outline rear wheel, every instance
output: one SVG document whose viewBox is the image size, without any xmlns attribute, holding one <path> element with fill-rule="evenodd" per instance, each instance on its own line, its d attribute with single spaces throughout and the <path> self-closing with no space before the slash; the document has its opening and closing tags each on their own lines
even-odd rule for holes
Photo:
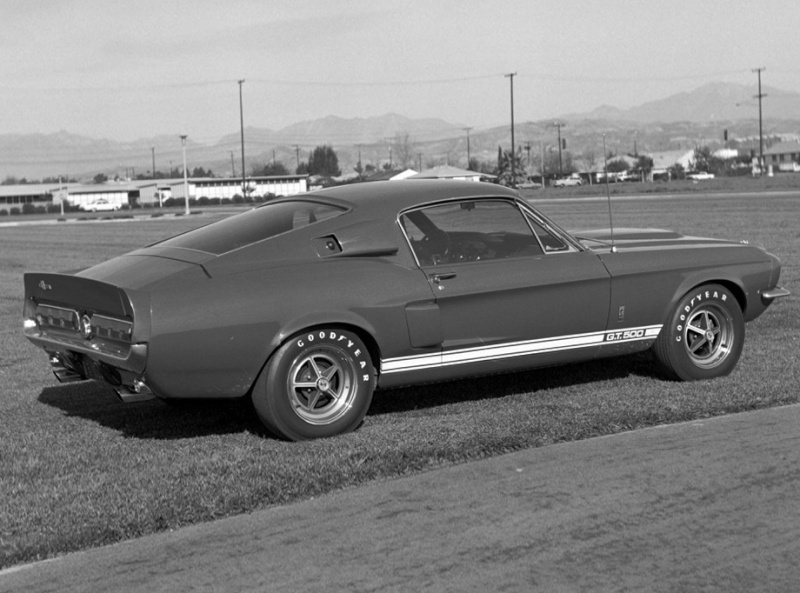
<svg viewBox="0 0 800 593">
<path fill-rule="evenodd" d="M 254 406 L 262 423 L 277 436 L 296 441 L 333 436 L 351 431 L 360 425 L 370 405 L 375 381 L 374 370 L 369 353 L 363 342 L 351 331 L 322 328 L 297 335 L 282 345 L 270 359 L 255 385 L 252 396 Z"/>
<path fill-rule="evenodd" d="M 668 323 L 662 330 L 654 345 L 655 356 L 663 369 L 671 378 L 683 380 L 707 379 L 727 375 L 735 368 L 742 351 L 745 332 L 743 315 L 738 302 L 729 290 L 718 284 L 707 284 L 687 293 L 678 304 Z"/>
</svg>

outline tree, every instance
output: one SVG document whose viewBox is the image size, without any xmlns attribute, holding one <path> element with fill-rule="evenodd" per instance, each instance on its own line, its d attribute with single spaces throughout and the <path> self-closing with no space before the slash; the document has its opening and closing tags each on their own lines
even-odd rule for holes
<svg viewBox="0 0 800 593">
<path fill-rule="evenodd" d="M 726 174 L 726 164 L 724 160 L 713 155 L 709 147 L 705 146 L 695 150 L 694 155 L 694 169 L 697 171 L 704 171 L 712 173 L 718 176 Z"/>
<path fill-rule="evenodd" d="M 644 155 L 640 155 L 638 158 L 634 169 L 643 175 L 646 180 L 653 169 L 654 165 L 653 159 L 651 157 Z"/>
<path fill-rule="evenodd" d="M 512 155 L 507 151 L 504 151 L 498 146 L 498 160 L 496 173 L 499 183 L 506 186 L 515 187 L 526 180 L 526 176 L 520 153 Z M 513 175 L 512 172 L 512 158 L 513 160 Z"/>
<path fill-rule="evenodd" d="M 560 157 L 557 146 L 545 152 L 544 159 L 544 170 L 540 172 L 546 177 L 557 177 L 561 175 L 568 175 L 575 171 L 572 161 L 572 157 L 571 152 L 563 151 Z"/>
<path fill-rule="evenodd" d="M 597 163 L 597 156 L 594 148 L 590 147 L 584 151 L 582 155 L 583 159 L 588 167 L 590 171 L 594 171 L 596 167 Z"/>
<path fill-rule="evenodd" d="M 408 132 L 396 134 L 391 146 L 393 151 L 394 159 L 394 164 L 401 169 L 413 167 L 415 155 L 415 149 Z"/>
<path fill-rule="evenodd" d="M 190 176 L 195 178 L 204 177 L 214 177 L 213 173 L 210 169 L 206 170 L 202 167 L 195 167 L 192 171 Z"/>
<path fill-rule="evenodd" d="M 669 178 L 678 180 L 685 179 L 685 171 L 683 165 L 680 163 L 676 163 L 671 166 L 668 169 Z"/>
<path fill-rule="evenodd" d="M 98 174 L 94 176 L 93 180 L 95 184 L 102 184 L 108 181 L 108 177 L 106 174 L 102 173 L 98 173 Z"/>
<path fill-rule="evenodd" d="M 312 175 L 319 175 L 329 177 L 333 177 L 341 175 L 341 171 L 338 164 L 338 157 L 332 147 L 325 145 L 315 147 L 310 156 L 308 163 L 308 173 Z"/>
<path fill-rule="evenodd" d="M 258 166 L 254 166 L 252 170 L 252 176 L 282 176 L 289 175 L 288 169 L 279 161 L 275 161 L 273 162 L 264 164 L 259 168 Z"/>
<path fill-rule="evenodd" d="M 610 158 L 607 162 L 606 168 L 608 172 L 621 172 L 626 171 L 630 168 L 626 160 L 622 158 Z"/>
</svg>

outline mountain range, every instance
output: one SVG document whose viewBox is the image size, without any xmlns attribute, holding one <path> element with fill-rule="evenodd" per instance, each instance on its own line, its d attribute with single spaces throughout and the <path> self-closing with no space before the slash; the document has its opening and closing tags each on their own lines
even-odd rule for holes
<svg viewBox="0 0 800 593">
<path fill-rule="evenodd" d="M 517 145 L 531 153 L 557 143 L 554 119 L 563 123 L 561 132 L 569 150 L 576 154 L 591 151 L 601 155 L 603 139 L 609 151 L 618 153 L 689 149 L 699 145 L 720 145 L 727 130 L 730 139 L 758 137 L 758 88 L 754 85 L 710 83 L 691 91 L 625 109 L 605 105 L 585 113 L 573 113 L 515 125 Z M 326 143 L 335 149 L 343 172 L 351 171 L 358 161 L 380 167 L 391 158 L 396 166 L 399 153 L 405 155 L 413 167 L 449 164 L 466 167 L 467 141 L 472 158 L 493 163 L 499 145 L 507 149 L 510 139 L 508 125 L 466 132 L 464 124 L 435 119 L 411 119 L 397 113 L 375 117 L 346 119 L 332 115 L 313 120 L 299 122 L 278 130 L 247 126 L 244 132 L 247 173 L 271 161 L 280 161 L 290 170 L 306 159 L 314 147 Z M 51 134 L 0 134 L 0 179 L 37 179 L 60 176 L 88 180 L 101 171 L 110 177 L 133 177 L 137 174 L 151 175 L 154 160 L 157 173 L 182 167 L 182 146 L 178 136 L 166 135 L 126 142 L 90 138 L 64 131 Z M 241 175 L 241 142 L 239 130 L 208 144 L 187 140 L 188 168 L 203 167 L 218 176 Z M 793 134 L 800 132 L 800 94 L 763 86 L 764 135 Z"/>
</svg>

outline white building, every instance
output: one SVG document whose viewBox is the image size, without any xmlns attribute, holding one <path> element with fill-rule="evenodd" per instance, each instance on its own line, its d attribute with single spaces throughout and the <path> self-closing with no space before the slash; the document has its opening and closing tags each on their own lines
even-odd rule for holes
<svg viewBox="0 0 800 593">
<path fill-rule="evenodd" d="M 494 179 L 496 176 L 469 170 L 462 169 L 452 166 L 447 165 L 440 166 L 425 170 L 420 173 L 407 177 L 411 180 L 416 179 L 446 179 L 459 180 L 480 181 L 483 179 Z"/>
<path fill-rule="evenodd" d="M 288 196 L 308 192 L 308 175 L 287 175 L 278 176 L 246 177 L 246 190 L 249 196 Z M 237 195 L 242 196 L 242 178 L 188 178 L 188 187 L 189 199 L 199 199 L 204 197 L 211 199 L 231 199 Z M 150 185 L 144 195 L 140 196 L 142 200 L 146 198 L 157 203 L 159 199 L 155 191 L 168 193 L 168 197 L 182 200 L 185 196 L 184 181 L 179 179 L 161 180 L 154 186 Z"/>
</svg>

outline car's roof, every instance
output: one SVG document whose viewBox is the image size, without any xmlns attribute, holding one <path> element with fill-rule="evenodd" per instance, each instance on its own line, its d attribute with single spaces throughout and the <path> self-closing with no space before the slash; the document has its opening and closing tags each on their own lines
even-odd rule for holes
<svg viewBox="0 0 800 593">
<path fill-rule="evenodd" d="M 434 180 L 400 180 L 396 181 L 368 182 L 340 186 L 314 191 L 302 196 L 311 199 L 317 198 L 328 199 L 346 203 L 363 213 L 367 210 L 386 215 L 389 211 L 398 212 L 422 204 L 456 198 L 498 197 L 513 198 L 520 197 L 516 191 L 499 185 L 472 181 Z"/>
</svg>

